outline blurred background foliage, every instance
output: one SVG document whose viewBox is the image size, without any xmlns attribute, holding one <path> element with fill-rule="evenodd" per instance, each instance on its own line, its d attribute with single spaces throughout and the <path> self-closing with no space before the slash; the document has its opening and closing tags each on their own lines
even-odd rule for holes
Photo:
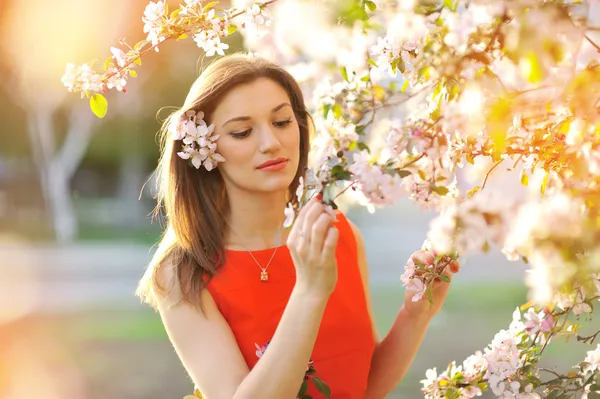
<svg viewBox="0 0 600 399">
<path fill-rule="evenodd" d="M 143 37 L 141 17 L 147 0 L 89 2 L 81 0 L 2 0 L 0 7 L 0 399 L 20 399 L 43 395 L 45 399 L 154 399 L 179 398 L 192 392 L 192 385 L 167 339 L 158 315 L 139 304 L 133 293 L 162 227 L 149 216 L 154 206 L 152 174 L 158 158 L 156 134 L 167 113 L 183 103 L 188 90 L 206 59 L 192 41 L 166 43 L 159 52 L 146 55 L 137 78 L 128 81 L 128 93 L 108 92 L 109 110 L 105 120 L 95 118 L 78 95 L 67 93 L 60 81 L 66 62 L 81 63 L 109 54 L 109 47 L 125 37 L 131 46 Z M 444 368 L 451 359 L 459 361 L 488 344 L 496 331 L 508 325 L 513 309 L 525 301 L 522 264 L 507 262 L 503 256 L 487 256 L 462 259 L 463 270 L 457 275 L 446 307 L 433 323 L 412 369 L 391 398 L 417 398 L 427 367 Z M 403 291 L 399 277 L 406 258 L 422 244 L 431 215 L 406 201 L 370 216 L 364 208 L 348 210 L 348 216 L 362 228 L 370 263 L 374 309 L 381 335 L 386 334 L 402 301 Z M 568 367 L 582 357 L 584 348 L 570 344 L 568 353 L 559 345 L 550 349 L 549 363 Z M 69 140 L 90 137 L 77 143 L 83 150 L 79 159 L 75 150 L 60 159 L 75 163 L 71 176 L 53 162 Z M 337 2 L 340 23 L 349 24 L 362 17 L 354 0 Z M 241 35 L 235 34 L 226 39 L 232 51 L 244 49 Z M 51 147 L 45 160 L 39 159 L 44 143 L 55 141 Z M 69 196 L 57 206 L 49 198 Z"/>
</svg>

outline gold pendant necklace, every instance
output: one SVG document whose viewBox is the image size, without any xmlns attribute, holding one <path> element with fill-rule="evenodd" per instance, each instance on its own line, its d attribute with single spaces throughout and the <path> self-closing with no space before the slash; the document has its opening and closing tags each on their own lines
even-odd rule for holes
<svg viewBox="0 0 600 399">
<path fill-rule="evenodd" d="M 261 270 L 260 279 L 260 281 L 264 282 L 268 281 L 269 277 L 267 270 L 271 263 L 278 249 L 278 247 L 276 247 L 269 261 L 264 269 L 256 259 L 250 250 L 248 250 L 248 252 L 254 261 L 258 266 Z"/>
</svg>

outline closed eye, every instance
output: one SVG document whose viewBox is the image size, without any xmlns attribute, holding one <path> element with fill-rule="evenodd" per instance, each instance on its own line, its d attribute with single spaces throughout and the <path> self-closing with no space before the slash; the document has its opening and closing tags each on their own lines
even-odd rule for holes
<svg viewBox="0 0 600 399">
<path fill-rule="evenodd" d="M 240 132 L 235 132 L 231 133 L 231 137 L 232 136 L 235 138 L 243 138 L 247 137 L 250 133 L 252 129 L 250 129 Z"/>
<path fill-rule="evenodd" d="M 291 119 L 287 119 L 289 120 L 274 122 L 274 125 L 281 128 L 285 127 L 291 123 Z"/>
<path fill-rule="evenodd" d="M 248 137 L 252 130 L 253 129 L 247 129 L 247 130 L 240 132 L 234 132 L 230 134 L 232 137 L 240 139 Z M 273 126 L 274 125 L 279 128 L 283 128 L 289 125 L 292 121 L 293 120 L 289 119 L 288 120 L 273 122 Z"/>
</svg>

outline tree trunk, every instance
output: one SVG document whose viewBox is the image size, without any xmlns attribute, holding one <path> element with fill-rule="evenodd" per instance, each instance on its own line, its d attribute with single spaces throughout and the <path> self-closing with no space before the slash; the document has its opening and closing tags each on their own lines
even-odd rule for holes
<svg viewBox="0 0 600 399">
<path fill-rule="evenodd" d="M 121 224 L 127 227 L 132 227 L 139 223 L 144 219 L 140 217 L 143 210 L 143 202 L 138 199 L 145 175 L 143 159 L 137 151 L 133 150 L 131 153 L 123 157 L 121 161 L 120 169 L 118 197 L 119 205 L 123 211 L 121 215 Z"/>
<path fill-rule="evenodd" d="M 70 187 L 70 177 L 66 176 L 64 168 L 57 167 L 55 162 L 48 170 L 46 178 L 48 183 L 46 195 L 49 203 L 53 229 L 55 234 L 56 241 L 61 244 L 73 242 L 77 238 L 78 232 L 78 226 L 76 212 L 71 198 Z"/>
<path fill-rule="evenodd" d="M 73 176 L 80 164 L 92 135 L 94 117 L 88 110 L 75 107 L 70 111 L 69 126 L 64 142 L 59 151 L 56 150 L 55 141 L 55 129 L 52 118 L 54 113 L 50 108 L 41 107 L 31 112 L 29 118 L 29 135 L 33 151 L 33 155 L 37 168 L 46 206 L 57 242 L 62 244 L 74 241 L 78 233 L 78 228 L 76 212 L 71 198 L 70 183 Z"/>
</svg>

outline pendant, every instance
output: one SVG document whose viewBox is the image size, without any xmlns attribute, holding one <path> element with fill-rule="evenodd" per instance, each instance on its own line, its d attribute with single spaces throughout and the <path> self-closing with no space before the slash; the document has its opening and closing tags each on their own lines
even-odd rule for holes
<svg viewBox="0 0 600 399">
<path fill-rule="evenodd" d="M 260 280 L 263 281 L 268 281 L 268 274 L 267 270 L 261 270 Z"/>
</svg>

